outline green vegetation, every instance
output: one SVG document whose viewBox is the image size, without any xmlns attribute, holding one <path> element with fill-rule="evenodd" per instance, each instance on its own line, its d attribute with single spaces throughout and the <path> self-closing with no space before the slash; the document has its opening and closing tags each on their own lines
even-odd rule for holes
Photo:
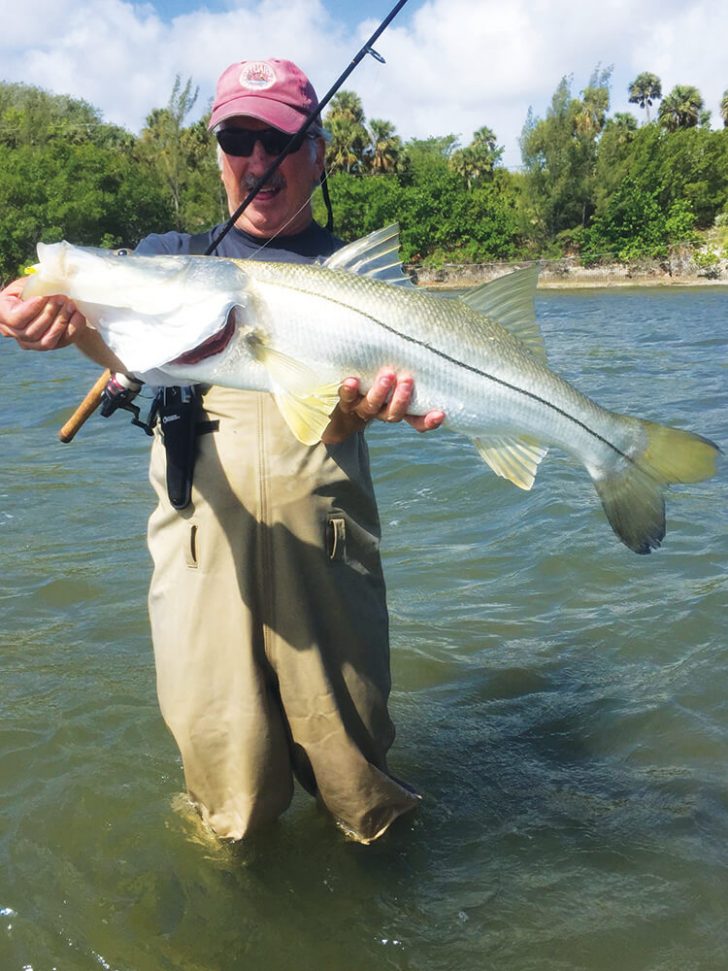
<svg viewBox="0 0 728 971">
<path fill-rule="evenodd" d="M 521 137 L 522 171 L 506 170 L 496 133 L 485 124 L 466 142 L 454 133 L 403 142 L 387 119 L 367 119 L 360 97 L 344 90 L 332 100 L 324 121 L 331 135 L 328 153 L 329 182 L 338 232 L 349 240 L 395 220 L 401 224 L 404 260 L 432 266 L 572 255 L 588 263 L 666 258 L 673 246 L 693 247 L 695 263 L 709 275 L 728 254 L 728 89 L 721 100 L 722 130 L 712 131 L 699 90 L 682 84 L 663 96 L 661 80 L 649 72 L 640 73 L 628 88 L 629 101 L 645 113 L 642 125 L 632 113 L 609 114 L 611 69 L 598 67 L 577 97 L 571 77 L 561 79 L 543 118 L 529 110 Z M 24 85 L 0 83 L 0 280 L 8 280 L 33 259 L 36 241 L 65 238 L 84 245 L 131 246 L 149 232 L 176 228 L 194 231 L 223 220 L 225 212 L 214 147 L 203 120 L 185 124 L 198 96 L 191 82 L 177 79 L 167 105 L 151 112 L 139 136 L 104 122 L 98 110 L 85 102 Z M 323 218 L 322 200 L 316 199 L 316 213 Z"/>
</svg>

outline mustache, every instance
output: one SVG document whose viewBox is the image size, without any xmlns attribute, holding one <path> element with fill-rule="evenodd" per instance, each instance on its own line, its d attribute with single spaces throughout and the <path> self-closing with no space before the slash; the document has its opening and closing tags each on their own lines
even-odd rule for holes
<svg viewBox="0 0 728 971">
<path fill-rule="evenodd" d="M 284 176 L 279 171 L 275 171 L 272 175 L 261 187 L 262 188 L 277 190 L 285 188 L 286 184 Z M 244 189 L 248 192 L 252 191 L 256 187 L 259 177 L 247 173 L 243 178 L 241 184 Z"/>
</svg>

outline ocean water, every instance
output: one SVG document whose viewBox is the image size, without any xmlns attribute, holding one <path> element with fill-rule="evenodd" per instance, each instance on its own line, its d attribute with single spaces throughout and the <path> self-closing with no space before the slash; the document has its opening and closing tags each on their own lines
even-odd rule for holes
<svg viewBox="0 0 728 971">
<path fill-rule="evenodd" d="M 663 549 L 646 558 L 633 555 L 614 538 L 584 471 L 555 450 L 543 461 L 534 490 L 525 495 L 484 467 L 469 443 L 445 431 L 420 437 L 407 428 L 375 427 L 369 435 L 384 533 L 383 549 L 392 620 L 393 714 L 399 730 L 390 765 L 426 795 L 422 807 L 369 849 L 349 843 L 302 793 L 276 826 L 234 849 L 206 840 L 183 806 L 181 762 L 157 711 L 145 602 L 149 565 L 143 537 L 152 495 L 146 481 L 147 439 L 122 416 L 92 419 L 70 446 L 57 443 L 55 432 L 98 373 L 72 351 L 30 355 L 0 340 L 0 970 L 5 971 L 259 971 L 488 971 L 721 971 L 728 966 L 728 579 L 728 510 L 725 463 L 711 482 L 675 488 L 668 497 L 668 533 Z M 551 291 L 538 295 L 538 308 L 553 367 L 608 407 L 696 430 L 728 447 L 728 293 L 720 288 L 681 290 Z"/>
</svg>

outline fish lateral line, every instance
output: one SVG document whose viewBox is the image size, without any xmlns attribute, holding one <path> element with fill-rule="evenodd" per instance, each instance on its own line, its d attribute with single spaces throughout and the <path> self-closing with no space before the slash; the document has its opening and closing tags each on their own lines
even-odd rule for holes
<svg viewBox="0 0 728 971">
<path fill-rule="evenodd" d="M 327 295 L 323 299 L 350 312 L 353 309 L 362 317 L 389 333 L 434 354 L 447 362 L 523 396 L 547 408 L 584 431 L 624 460 L 641 469 L 657 482 L 661 481 L 651 474 L 649 469 L 640 465 L 631 456 L 576 417 L 553 403 L 524 388 L 513 384 L 493 374 L 453 357 L 441 349 L 413 336 L 400 332 L 382 320 L 359 308 L 352 308 L 351 304 Z M 309 290 L 292 284 L 276 280 L 274 285 L 307 296 L 312 295 Z"/>
</svg>

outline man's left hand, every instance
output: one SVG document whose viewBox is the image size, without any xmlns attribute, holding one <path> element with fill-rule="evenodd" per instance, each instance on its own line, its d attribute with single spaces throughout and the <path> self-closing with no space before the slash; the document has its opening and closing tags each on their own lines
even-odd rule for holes
<svg viewBox="0 0 728 971">
<path fill-rule="evenodd" d="M 404 420 L 419 432 L 425 432 L 440 427 L 445 419 L 445 412 L 434 410 L 420 416 L 407 414 L 414 391 L 414 380 L 410 375 L 397 373 L 385 368 L 379 372 L 370 390 L 365 394 L 361 393 L 359 379 L 354 377 L 345 379 L 339 389 L 339 403 L 321 440 L 326 444 L 335 444 L 341 442 L 360 429 L 373 419 L 394 423 Z"/>
</svg>

